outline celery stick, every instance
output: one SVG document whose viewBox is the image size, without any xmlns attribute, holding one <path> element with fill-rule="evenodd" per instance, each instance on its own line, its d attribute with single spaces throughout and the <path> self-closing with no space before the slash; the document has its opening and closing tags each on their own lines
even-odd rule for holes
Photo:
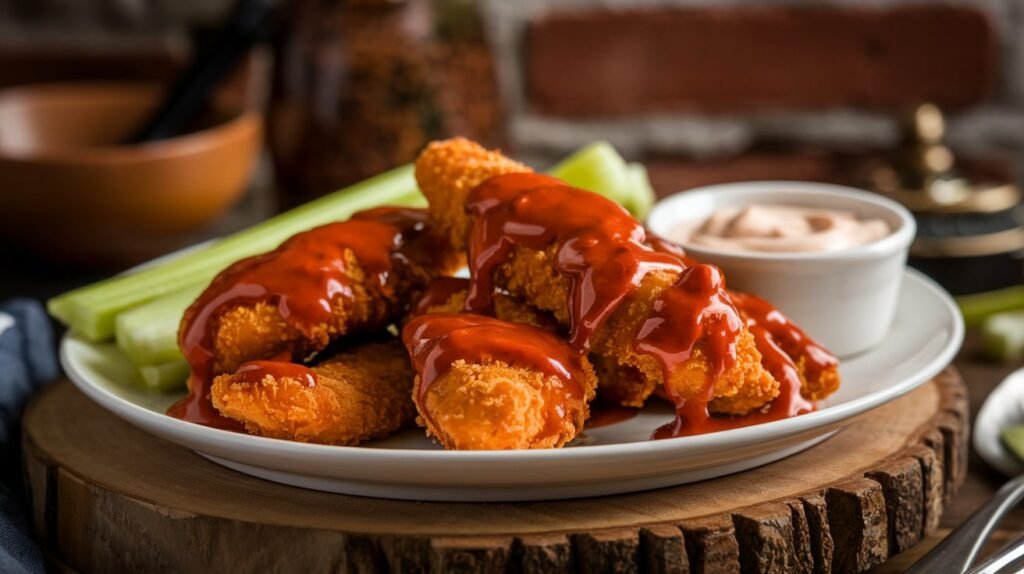
<svg viewBox="0 0 1024 574">
<path fill-rule="evenodd" d="M 647 176 L 646 169 L 640 164 L 627 164 L 611 144 L 605 141 L 597 141 L 582 148 L 552 168 L 549 173 L 576 187 L 593 191 L 621 204 L 635 217 L 642 220 L 646 215 L 654 201 L 654 193 Z"/>
<path fill-rule="evenodd" d="M 182 359 L 177 343 L 177 335 L 178 327 L 185 309 L 201 294 L 207 283 L 201 283 L 176 292 L 120 313 L 116 318 L 115 338 L 119 347 L 136 365 L 156 365 Z"/>
<path fill-rule="evenodd" d="M 1024 309 L 1024 284 L 993 291 L 957 297 L 956 299 L 964 318 L 965 324 L 970 327 L 979 325 L 988 317 L 996 313 L 1018 309 Z"/>
<path fill-rule="evenodd" d="M 119 343 L 137 364 L 154 364 L 170 358 L 167 342 L 172 335 L 168 327 L 179 320 L 182 296 L 178 304 L 163 303 L 147 311 L 126 319 L 120 329 L 114 324 L 118 315 L 169 294 L 206 284 L 218 272 L 238 259 L 273 248 L 295 233 L 327 222 L 346 218 L 356 211 L 383 204 L 422 205 L 424 201 L 416 189 L 412 166 L 403 166 L 287 212 L 215 243 L 162 264 L 127 275 L 116 277 L 66 293 L 49 301 L 49 312 L 79 334 L 90 341 L 103 341 L 119 330 Z M 627 164 L 608 142 L 596 142 L 581 149 L 555 167 L 552 173 L 579 187 L 593 190 L 621 203 L 637 217 L 643 218 L 655 198 L 645 171 L 640 164 Z M 146 320 L 166 323 L 142 329 Z"/>
<path fill-rule="evenodd" d="M 612 145 L 606 141 L 597 141 L 585 146 L 568 157 L 549 170 L 550 174 L 567 182 L 574 186 L 600 193 L 613 200 L 619 201 L 621 192 L 626 186 L 626 162 Z"/>
<path fill-rule="evenodd" d="M 646 167 L 638 163 L 632 163 L 627 165 L 628 187 L 629 193 L 622 199 L 624 207 L 639 220 L 643 221 L 656 201 L 655 193 L 650 183 Z"/>
<path fill-rule="evenodd" d="M 1020 461 L 1024 462 L 1024 425 L 1012 425 L 1001 430 L 1001 438 L 1003 443 Z"/>
<path fill-rule="evenodd" d="M 1004 362 L 1015 362 L 1024 359 L 1024 310 L 999 313 L 992 315 L 985 320 L 981 328 L 983 347 L 987 355 L 992 358 Z"/>
<path fill-rule="evenodd" d="M 116 277 L 66 293 L 48 301 L 49 312 L 81 336 L 91 341 L 104 341 L 114 334 L 116 317 L 119 313 L 162 296 L 196 284 L 208 282 L 218 272 L 238 259 L 274 248 L 293 234 L 331 221 L 348 218 L 355 211 L 384 204 L 415 205 L 424 202 L 417 190 L 411 165 L 406 165 L 306 204 L 221 240 L 209 247 L 154 267 L 123 276 Z"/>
<path fill-rule="evenodd" d="M 150 365 L 139 367 L 139 384 L 145 389 L 152 392 L 166 392 L 183 388 L 190 372 L 189 365 L 183 360 L 178 360 L 158 365 Z"/>
</svg>

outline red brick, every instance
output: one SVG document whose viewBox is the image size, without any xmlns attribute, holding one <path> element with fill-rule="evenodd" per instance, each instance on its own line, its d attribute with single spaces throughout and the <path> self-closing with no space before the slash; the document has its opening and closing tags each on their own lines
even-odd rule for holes
<svg viewBox="0 0 1024 574">
<path fill-rule="evenodd" d="M 525 75 L 529 101 L 541 113 L 570 117 L 607 116 L 659 111 L 721 113 L 759 110 L 851 106 L 884 109 L 902 108 L 926 98 L 948 107 L 964 106 L 986 100 L 992 91 L 997 69 L 996 33 L 985 12 L 970 6 L 915 5 L 890 8 L 841 7 L 715 8 L 673 8 L 619 11 L 597 10 L 549 14 L 529 24 L 525 41 Z"/>
<path fill-rule="evenodd" d="M 761 180 L 813 181 L 865 187 L 866 176 L 879 159 L 879 152 L 867 150 L 860 152 L 825 152 L 812 150 L 769 151 L 757 150 L 737 156 L 704 161 L 683 157 L 662 156 L 647 159 L 643 162 L 646 166 L 653 186 L 659 198 L 684 190 L 713 184 Z M 988 156 L 961 159 L 959 168 L 971 179 L 977 181 L 1004 181 L 1016 179 L 1014 164 L 1011 157 Z"/>
<path fill-rule="evenodd" d="M 679 191 L 707 185 L 743 181 L 766 180 L 784 180 L 838 182 L 844 179 L 836 159 L 829 155 L 811 152 L 776 153 L 757 152 L 730 158 L 712 161 L 698 161 L 679 158 L 661 158 L 645 161 L 654 188 L 660 198 Z"/>
</svg>

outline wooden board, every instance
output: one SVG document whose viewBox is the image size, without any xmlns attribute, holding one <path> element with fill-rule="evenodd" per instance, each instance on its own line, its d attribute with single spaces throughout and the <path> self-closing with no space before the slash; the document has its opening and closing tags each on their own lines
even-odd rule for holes
<svg viewBox="0 0 1024 574">
<path fill-rule="evenodd" d="M 862 416 L 837 435 L 807 451 L 757 469 L 700 483 L 614 497 L 534 503 L 418 503 L 319 493 L 258 480 L 215 465 L 189 451 L 146 434 L 101 409 L 64 381 L 48 389 L 27 411 L 24 424 L 24 461 L 37 533 L 47 541 L 48 552 L 68 570 L 83 572 L 298 571 L 393 572 L 860 572 L 907 549 L 936 527 L 944 507 L 963 481 L 966 469 L 968 416 L 965 389 L 957 373 L 950 368 L 934 380 L 895 402 Z"/>
</svg>

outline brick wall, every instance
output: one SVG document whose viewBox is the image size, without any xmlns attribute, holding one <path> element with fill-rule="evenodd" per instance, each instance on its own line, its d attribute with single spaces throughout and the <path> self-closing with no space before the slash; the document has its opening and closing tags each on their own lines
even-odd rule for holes
<svg viewBox="0 0 1024 574">
<path fill-rule="evenodd" d="M 485 0 L 484 6 L 510 112 L 511 142 L 520 153 L 540 163 L 597 137 L 609 139 L 631 157 L 650 160 L 659 189 L 722 180 L 773 177 L 825 179 L 834 161 L 819 152 L 884 148 L 898 143 L 898 114 L 922 99 L 936 101 L 947 109 L 949 143 L 959 154 L 1003 157 L 1024 169 L 1024 4 L 1015 0 L 972 0 L 937 2 L 914 0 L 746 0 L 529 0 L 521 2 Z"/>
<path fill-rule="evenodd" d="M 949 108 L 948 140 L 957 153 L 1007 158 L 1024 175 L 1024 2 L 1009 0 L 479 0 L 495 51 L 509 119 L 510 145 L 528 160 L 541 165 L 592 139 L 608 138 L 629 157 L 649 161 L 660 191 L 719 180 L 776 177 L 823 179 L 836 172 L 830 152 L 890 147 L 898 141 L 898 112 L 919 99 L 930 98 Z M 0 86 L 41 79 L 49 75 L 169 77 L 185 57 L 189 27 L 213 21 L 230 2 L 223 0 L 0 0 Z M 95 54 L 95 70 L 83 55 Z M 112 65 L 108 56 L 114 52 L 121 57 Z M 18 51 L 31 45 L 31 58 Z M 60 69 L 69 60 L 76 69 Z"/>
</svg>

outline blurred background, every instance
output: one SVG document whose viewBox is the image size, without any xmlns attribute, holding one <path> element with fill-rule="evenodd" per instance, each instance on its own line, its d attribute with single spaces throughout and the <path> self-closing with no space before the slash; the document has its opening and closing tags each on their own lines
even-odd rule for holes
<svg viewBox="0 0 1024 574">
<path fill-rule="evenodd" d="M 270 3 L 268 20 L 227 42 L 245 52 L 204 101 L 203 112 L 178 124 L 172 138 L 138 144 L 131 134 L 199 54 L 224 40 L 225 20 L 245 21 L 239 3 L 223 0 L 0 0 L 0 230 L 3 242 L 1 294 L 45 297 L 162 253 L 235 230 L 279 211 L 411 160 L 429 139 L 459 134 L 502 148 L 541 168 L 589 142 L 606 138 L 629 160 L 645 162 L 659 196 L 710 183 L 760 179 L 823 180 L 886 192 L 915 210 L 922 230 L 913 262 L 959 293 L 1021 283 L 1024 230 L 1020 229 L 1018 185 L 1024 161 L 1024 4 L 1011 0 L 913 1 L 909 0 L 749 1 L 677 0 L 298 0 Z"/>
</svg>

